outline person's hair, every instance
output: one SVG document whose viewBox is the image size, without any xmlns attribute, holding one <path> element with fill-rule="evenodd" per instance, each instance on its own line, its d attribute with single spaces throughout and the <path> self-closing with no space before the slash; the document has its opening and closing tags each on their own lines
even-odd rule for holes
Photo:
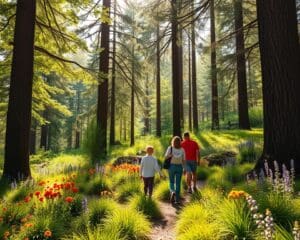
<svg viewBox="0 0 300 240">
<path fill-rule="evenodd" d="M 149 145 L 149 146 L 146 147 L 146 153 L 149 149 L 150 150 L 154 151 L 154 147 Z"/>
<path fill-rule="evenodd" d="M 189 138 L 190 136 L 189 132 L 185 132 L 183 136 Z"/>
<path fill-rule="evenodd" d="M 177 136 L 175 136 L 174 138 L 173 136 L 172 143 L 172 147 L 177 148 L 177 149 L 181 148 L 181 138 Z"/>
</svg>

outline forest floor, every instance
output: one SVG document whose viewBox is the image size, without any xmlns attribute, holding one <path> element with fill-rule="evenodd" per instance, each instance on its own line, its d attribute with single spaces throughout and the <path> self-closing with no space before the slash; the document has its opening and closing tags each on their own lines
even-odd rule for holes
<svg viewBox="0 0 300 240">
<path fill-rule="evenodd" d="M 152 232 L 149 236 L 151 240 L 174 240 L 176 237 L 176 223 L 178 219 L 178 215 L 183 207 L 190 202 L 190 196 L 192 196 L 185 191 L 184 192 L 181 205 L 175 205 L 168 203 L 160 201 L 159 205 L 163 218 L 162 220 L 157 220 L 154 224 L 152 231 Z M 203 181 L 198 181 L 196 186 L 200 189 L 204 187 L 205 182 Z"/>
</svg>

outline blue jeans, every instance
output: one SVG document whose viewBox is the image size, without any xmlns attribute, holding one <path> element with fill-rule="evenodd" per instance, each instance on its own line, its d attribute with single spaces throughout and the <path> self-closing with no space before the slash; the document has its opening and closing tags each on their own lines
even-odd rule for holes
<svg viewBox="0 0 300 240">
<path fill-rule="evenodd" d="M 171 164 L 169 169 L 169 173 L 170 189 L 171 192 L 175 192 L 176 199 L 177 203 L 180 199 L 180 196 L 181 180 L 183 172 L 183 168 L 181 164 L 180 165 L 176 164 Z"/>
</svg>

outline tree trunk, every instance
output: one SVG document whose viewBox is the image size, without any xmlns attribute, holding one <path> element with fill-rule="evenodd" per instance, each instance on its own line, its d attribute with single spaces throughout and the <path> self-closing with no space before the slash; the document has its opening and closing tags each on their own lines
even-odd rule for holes
<svg viewBox="0 0 300 240">
<path fill-rule="evenodd" d="M 198 115 L 197 96 L 197 88 L 196 69 L 196 60 L 195 41 L 195 25 L 193 20 L 191 27 L 192 29 L 191 28 L 192 54 L 192 96 L 193 102 L 192 100 L 193 106 L 193 130 L 197 133 L 199 129 L 198 124 Z M 192 11 L 194 11 L 194 0 L 192 2 Z"/>
<path fill-rule="evenodd" d="M 188 42 L 188 84 L 189 82 L 188 90 L 189 94 L 188 95 L 188 119 L 189 131 L 192 131 L 192 96 L 191 75 L 191 42 L 189 37 Z"/>
<path fill-rule="evenodd" d="M 32 125 L 30 131 L 30 155 L 35 154 L 36 152 L 36 127 L 37 129 L 36 122 L 34 121 L 32 121 Z"/>
<path fill-rule="evenodd" d="M 218 91 L 217 74 L 216 53 L 216 46 L 215 25 L 215 15 L 214 4 L 214 0 L 211 0 L 210 11 L 210 20 L 211 40 L 211 78 L 212 84 L 211 88 L 212 92 L 212 130 L 220 129 L 219 128 L 219 122 L 218 101 Z"/>
<path fill-rule="evenodd" d="M 100 83 L 98 87 L 98 91 L 97 114 L 97 125 L 100 132 L 99 137 L 101 139 L 98 139 L 100 151 L 105 155 L 107 154 L 107 130 L 108 108 L 108 81 L 109 59 L 109 23 L 101 23 L 101 49 L 99 61 L 99 70 L 101 75 L 100 79 Z M 110 0 L 103 0 L 103 8 L 107 8 L 110 9 Z"/>
<path fill-rule="evenodd" d="M 110 129 L 110 145 L 114 145 L 115 143 L 115 100 L 115 92 L 116 88 L 115 84 L 116 66 L 115 62 L 116 60 L 116 0 L 114 0 L 114 14 L 113 33 L 113 54 L 112 59 L 113 57 L 112 64 L 112 69 L 111 96 L 111 104 Z"/>
<path fill-rule="evenodd" d="M 234 0 L 234 10 L 235 20 L 236 42 L 236 63 L 237 69 L 238 91 L 238 104 L 239 126 L 240 129 L 250 129 L 250 124 L 248 110 L 248 99 L 247 88 L 246 69 L 245 50 L 244 43 L 243 20 L 243 11 L 242 0 Z"/>
<path fill-rule="evenodd" d="M 134 64 L 135 49 L 133 45 L 132 48 L 132 78 L 131 95 L 131 119 L 130 136 L 130 146 L 133 146 L 135 142 L 134 135 L 134 125 L 135 103 L 134 99 L 135 83 L 135 62 Z"/>
<path fill-rule="evenodd" d="M 17 4 L 15 30 L 13 56 L 8 107 L 7 116 L 5 151 L 5 157 L 3 173 L 3 177 L 10 179 L 17 179 L 19 180 L 31 177 L 29 161 L 29 139 L 31 123 L 32 90 L 33 80 L 34 43 L 34 35 L 36 11 L 36 0 L 18 0 Z"/>
<path fill-rule="evenodd" d="M 173 105 L 172 103 L 173 109 L 173 135 L 176 136 L 181 136 L 180 105 L 180 75 L 180 71 L 179 67 L 180 61 L 179 47 L 177 43 L 178 26 L 177 13 L 177 0 L 172 0 L 172 54 L 172 79 Z"/>
<path fill-rule="evenodd" d="M 41 133 L 40 144 L 40 148 L 45 150 L 45 151 L 49 150 L 49 123 L 45 123 L 45 124 L 41 126 Z M 49 119 L 49 110 L 47 106 L 43 113 L 43 117 L 47 122 Z"/>
<path fill-rule="evenodd" d="M 272 160 L 277 160 L 280 164 L 284 163 L 289 168 L 291 159 L 295 159 L 295 168 L 296 172 L 300 173 L 300 93 L 300 67 L 300 51 L 297 24 L 295 1 L 277 0 L 273 0 L 263 1 L 257 0 L 257 9 L 259 33 L 260 50 L 262 70 L 263 90 L 264 126 L 264 146 L 263 153 L 256 166 L 256 170 L 263 166 L 265 159 Z"/>
<path fill-rule="evenodd" d="M 161 87 L 160 68 L 160 26 L 158 21 L 157 26 L 157 32 L 156 51 L 156 136 L 161 137 Z"/>
<path fill-rule="evenodd" d="M 76 114 L 77 118 L 76 122 L 76 126 L 75 143 L 75 149 L 79 149 L 80 147 L 80 122 L 78 118 L 79 115 L 81 110 L 80 110 L 81 94 L 80 89 L 77 89 L 77 105 Z"/>
<path fill-rule="evenodd" d="M 147 73 L 146 78 L 146 89 L 145 94 L 146 92 L 145 111 L 145 133 L 146 135 L 150 133 L 150 92 L 149 87 L 150 89 L 149 82 L 149 77 Z"/>
<path fill-rule="evenodd" d="M 182 38 L 183 34 L 181 25 L 179 23 L 179 31 L 178 44 L 179 52 L 178 50 L 179 60 L 178 66 L 179 74 L 179 81 L 180 103 L 180 126 L 182 130 L 184 127 L 184 115 L 183 92 L 183 53 Z"/>
</svg>

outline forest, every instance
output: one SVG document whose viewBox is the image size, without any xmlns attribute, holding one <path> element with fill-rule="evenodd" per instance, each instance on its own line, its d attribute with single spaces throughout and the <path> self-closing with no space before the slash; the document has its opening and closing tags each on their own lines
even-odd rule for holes
<svg viewBox="0 0 300 240">
<path fill-rule="evenodd" d="M 300 27 L 300 0 L 47 0 L 0 0 L 0 238 L 12 240 L 43 240 L 62 239 L 81 240 L 210 240 L 221 239 L 286 240 L 300 240 Z M 147 175 L 151 161 L 153 174 Z M 186 149 L 185 142 L 192 144 Z"/>
</svg>

